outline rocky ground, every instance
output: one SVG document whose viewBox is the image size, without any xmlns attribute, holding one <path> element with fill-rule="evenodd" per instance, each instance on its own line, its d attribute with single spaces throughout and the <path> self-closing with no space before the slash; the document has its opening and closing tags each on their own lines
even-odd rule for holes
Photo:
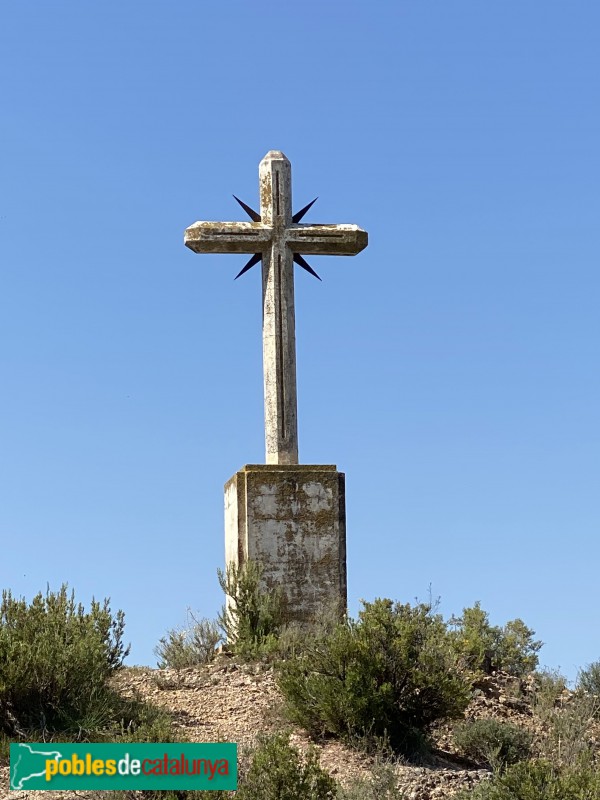
<svg viewBox="0 0 600 800">
<path fill-rule="evenodd" d="M 282 701 L 276 685 L 272 668 L 265 665 L 240 664 L 223 654 L 209 666 L 180 670 L 124 669 L 117 678 L 123 693 L 136 693 L 169 711 L 173 715 L 176 726 L 187 740 L 202 742 L 223 740 L 238 742 L 242 760 L 260 732 L 268 733 L 287 727 L 282 711 Z M 454 748 L 449 726 L 443 726 L 434 733 L 437 749 L 431 763 L 426 766 L 399 764 L 395 766 L 398 785 L 404 789 L 406 800 L 445 800 L 462 788 L 470 787 L 489 777 L 489 772 L 461 758 Z M 482 679 L 477 685 L 474 697 L 465 715 L 467 719 L 496 717 L 524 727 L 532 732 L 536 741 L 543 739 L 543 726 L 533 714 L 527 699 L 527 685 L 507 676 L 498 675 Z M 374 759 L 338 742 L 326 742 L 318 745 L 322 766 L 343 785 L 348 786 L 360 779 L 369 777 L 374 765 Z M 0 763 L 0 799 L 23 800 L 36 797 L 51 800 L 91 797 L 87 793 L 8 792 L 8 765 Z M 291 739 L 296 746 L 305 749 L 311 744 L 303 730 L 292 728 Z"/>
</svg>

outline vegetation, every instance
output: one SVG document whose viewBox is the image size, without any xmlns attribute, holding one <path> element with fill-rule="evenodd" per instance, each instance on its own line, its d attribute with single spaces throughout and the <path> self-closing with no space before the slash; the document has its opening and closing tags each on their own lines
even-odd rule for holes
<svg viewBox="0 0 600 800">
<path fill-rule="evenodd" d="M 236 795 L 232 792 L 216 790 L 124 790 L 119 791 L 103 791 L 89 794 L 90 800 L 225 800 L 225 798 L 235 798 Z"/>
<path fill-rule="evenodd" d="M 229 599 L 216 622 L 194 618 L 187 628 L 167 632 L 155 649 L 161 667 L 183 668 L 207 664 L 224 635 L 237 660 L 274 660 L 289 717 L 317 737 L 339 737 L 377 755 L 370 779 L 343 789 L 320 767 L 315 750 L 302 754 L 284 734 L 261 738 L 241 774 L 236 798 L 250 800 L 401 800 L 395 760 L 400 754 L 413 759 L 428 755 L 428 737 L 437 722 L 460 718 L 469 701 L 473 682 L 490 683 L 479 674 L 500 670 L 511 673 L 530 704 L 543 735 L 536 734 L 534 761 L 530 734 L 497 718 L 458 723 L 453 740 L 465 756 L 494 770 L 489 780 L 457 796 L 457 800 L 587 800 L 600 797 L 597 736 L 600 699 L 600 661 L 581 671 L 576 692 L 567 692 L 565 679 L 557 673 L 539 672 L 521 679 L 537 666 L 540 643 L 521 619 L 494 627 L 478 603 L 447 623 L 430 603 L 400 604 L 384 598 L 364 603 L 356 619 L 341 619 L 339 613 L 327 614 L 308 631 L 285 624 L 285 606 L 281 594 L 262 590 L 260 567 L 250 562 L 241 570 L 231 567 L 218 578 Z M 130 649 L 124 644 L 124 615 L 120 610 L 113 614 L 108 600 L 92 602 L 87 611 L 63 585 L 58 592 L 39 593 L 30 604 L 4 591 L 0 608 L 0 750 L 5 756 L 9 740 L 78 741 L 174 741 L 170 716 L 138 698 L 119 695 L 114 679 Z M 233 792 L 144 792 L 144 796 L 174 800 L 233 798 Z M 126 792 L 125 800 L 141 797 L 140 792 Z"/>
<path fill-rule="evenodd" d="M 522 729 L 514 725 L 494 719 L 479 719 L 458 725 L 454 730 L 453 734 L 455 743 L 463 752 L 467 756 L 488 766 L 495 771 L 528 758 L 531 748 L 531 735 Z"/>
<path fill-rule="evenodd" d="M 441 617 L 433 613 L 430 605 L 420 604 L 415 606 L 395 604 L 390 600 L 377 600 L 373 603 L 364 603 L 357 621 L 348 620 L 338 625 L 329 636 L 314 638 L 302 657 L 282 663 L 280 668 L 279 685 L 286 699 L 289 716 L 316 736 L 331 735 L 355 739 L 365 744 L 385 738 L 397 752 L 414 754 L 424 748 L 424 735 L 435 721 L 459 716 L 469 701 L 469 686 L 453 667 L 452 655 L 446 627 Z"/>
<path fill-rule="evenodd" d="M 568 691 L 565 678 L 559 672 L 545 670 L 534 674 L 530 702 L 532 710 L 543 726 L 544 736 L 539 744 L 545 757 L 554 764 L 569 767 L 575 767 L 584 759 L 588 759 L 593 756 L 595 749 L 594 737 L 590 736 L 592 726 L 598 705 L 598 698 L 579 689 L 575 692 Z"/>
<path fill-rule="evenodd" d="M 454 800 L 596 800 L 600 795 L 600 773 L 589 765 L 582 763 L 577 768 L 562 769 L 546 761 L 520 762 L 509 768 L 503 773 L 496 775 L 492 780 L 481 783 L 474 790 L 457 794 Z"/>
<path fill-rule="evenodd" d="M 553 763 L 568 766 L 576 766 L 582 758 L 588 758 L 593 755 L 595 748 L 594 738 L 590 736 L 592 723 L 597 709 L 597 702 L 595 698 L 588 695 L 577 693 L 571 697 L 565 702 L 551 710 L 543 717 L 545 724 L 546 735 L 544 745 L 544 751 L 547 757 L 551 759 Z"/>
<path fill-rule="evenodd" d="M 102 741 L 115 736 L 135 740 L 143 729 L 150 739 L 159 735 L 162 740 L 171 728 L 165 715 L 138 700 L 121 698 L 110 686 L 109 679 L 120 669 L 130 649 L 123 644 L 124 614 L 120 611 L 113 615 L 108 600 L 101 603 L 93 601 L 87 613 L 64 584 L 58 592 L 39 593 L 29 605 L 25 599 L 17 599 L 8 591 L 3 592 L 0 608 L 0 729 L 6 743 L 10 739 L 49 740 L 53 738 Z"/>
<path fill-rule="evenodd" d="M 596 698 L 595 717 L 600 716 L 600 660 L 592 663 L 580 671 L 578 677 L 578 689 Z"/>
<path fill-rule="evenodd" d="M 198 620 L 190 613 L 192 624 L 186 628 L 169 630 L 165 637 L 161 638 L 154 651 L 158 659 L 158 667 L 179 669 L 196 666 L 208 663 L 214 658 L 215 650 L 220 641 L 222 641 L 222 636 L 216 623 L 205 618 Z"/>
<path fill-rule="evenodd" d="M 395 761 L 386 756 L 375 758 L 369 778 L 356 780 L 348 787 L 338 789 L 338 800 L 401 800 L 407 796 L 403 791 L 398 789 L 398 778 L 395 767 Z"/>
<path fill-rule="evenodd" d="M 558 671 L 545 669 L 535 673 L 532 688 L 531 704 L 537 715 L 542 719 L 546 719 L 548 715 L 552 713 L 555 708 L 561 704 L 561 699 L 567 687 L 567 682 L 564 676 Z"/>
<path fill-rule="evenodd" d="M 280 734 L 269 737 L 262 738 L 253 755 L 249 772 L 243 777 L 236 795 L 237 800 L 334 800 L 337 795 L 337 784 L 320 766 L 315 750 L 309 750 L 307 754 L 303 755 L 289 743 L 289 737 Z"/>
<path fill-rule="evenodd" d="M 174 791 L 114 792 L 109 795 L 116 800 L 136 800 L 143 797 L 147 800 L 214 800 L 234 797 L 238 800 L 338 800 L 338 785 L 320 766 L 316 751 L 311 748 L 305 755 L 289 743 L 289 736 L 282 734 L 260 737 L 250 756 L 249 768 L 241 775 L 236 792 L 220 791 L 202 791 L 186 790 Z M 376 800 L 387 800 L 384 796 Z"/>
<path fill-rule="evenodd" d="M 122 664 L 128 650 L 123 643 L 124 619 L 122 611 L 112 616 L 108 599 L 102 605 L 92 600 L 90 611 L 86 613 L 82 605 L 75 603 L 74 593 L 69 594 L 64 584 L 58 593 L 47 591 L 45 597 L 40 592 L 29 606 L 24 599 L 15 599 L 9 591 L 3 592 L 0 608 L 0 708 L 7 733 L 21 728 L 62 729 L 85 717 L 92 707 L 98 707 L 98 697 L 105 694 L 107 680 Z"/>
<path fill-rule="evenodd" d="M 278 637 L 284 625 L 284 603 L 281 591 L 263 591 L 261 585 L 262 569 L 256 562 L 248 561 L 241 569 L 232 564 L 228 565 L 226 573 L 218 569 L 219 583 L 228 599 L 219 616 L 218 623 L 226 640 L 230 644 L 237 655 L 248 660 L 270 654 L 277 649 Z"/>
<path fill-rule="evenodd" d="M 542 642 L 534 639 L 535 632 L 527 627 L 520 619 L 509 621 L 503 627 L 490 625 L 488 615 L 477 602 L 473 607 L 463 609 L 462 616 L 450 618 L 449 624 L 452 629 L 452 637 L 453 645 L 464 666 L 471 671 L 479 671 L 489 674 L 496 670 L 502 670 L 516 676 L 522 676 L 535 670 L 538 664 L 538 653 L 542 646 Z"/>
</svg>

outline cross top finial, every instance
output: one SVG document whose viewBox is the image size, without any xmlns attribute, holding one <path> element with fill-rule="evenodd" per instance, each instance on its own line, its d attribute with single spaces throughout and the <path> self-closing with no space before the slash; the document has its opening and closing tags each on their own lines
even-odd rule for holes
<svg viewBox="0 0 600 800">
<path fill-rule="evenodd" d="M 355 225 L 308 225 L 299 223 L 315 201 L 311 202 L 294 215 L 292 211 L 291 164 L 281 150 L 270 150 L 259 164 L 260 214 L 235 197 L 249 216 L 252 222 L 198 222 L 186 229 L 184 243 L 196 253 L 249 253 L 254 254 L 236 277 L 240 276 L 262 261 L 263 305 L 263 348 L 266 460 L 267 464 L 298 464 L 295 333 L 294 284 L 293 266 L 294 262 L 320 280 L 319 276 L 305 260 L 302 254 L 327 255 L 355 255 L 368 245 L 368 233 Z"/>
</svg>

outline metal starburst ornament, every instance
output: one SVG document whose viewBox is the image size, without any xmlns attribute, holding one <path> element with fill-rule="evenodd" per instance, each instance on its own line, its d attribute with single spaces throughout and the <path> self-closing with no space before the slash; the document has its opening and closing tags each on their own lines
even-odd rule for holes
<svg viewBox="0 0 600 800">
<path fill-rule="evenodd" d="M 322 281 L 320 277 L 299 253 L 293 253 L 293 261 L 319 280 Z M 234 198 L 248 215 L 253 222 L 261 222 L 261 215 L 233 194 Z M 234 281 L 258 263 L 262 261 L 262 253 L 260 252 L 253 255 L 239 273 L 235 276 Z M 318 198 L 317 197 L 292 216 L 292 223 L 299 223 Z"/>
</svg>

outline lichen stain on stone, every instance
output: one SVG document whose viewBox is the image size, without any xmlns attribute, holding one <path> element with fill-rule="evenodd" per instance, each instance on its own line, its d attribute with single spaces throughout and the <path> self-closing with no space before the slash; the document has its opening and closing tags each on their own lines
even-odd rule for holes
<svg viewBox="0 0 600 800">
<path fill-rule="evenodd" d="M 255 471 L 249 466 L 237 474 L 238 481 L 228 484 L 229 495 L 235 494 L 240 513 L 228 515 L 228 525 L 233 528 L 225 540 L 230 543 L 229 552 L 236 550 L 235 543 L 239 537 L 248 542 L 250 557 L 262 564 L 264 585 L 269 588 L 281 587 L 288 601 L 290 619 L 303 623 L 317 616 L 332 603 L 345 604 L 345 565 L 340 562 L 345 551 L 345 521 L 343 511 L 344 476 L 333 469 L 303 466 L 296 468 L 275 466 L 271 469 L 259 464 Z"/>
<path fill-rule="evenodd" d="M 264 217 L 264 211 L 271 208 L 272 202 L 272 181 L 270 175 L 265 175 L 260 177 L 260 191 L 261 211 Z"/>
<path fill-rule="evenodd" d="M 332 533 L 335 522 L 330 508 L 326 509 L 320 509 L 314 513 L 314 520 L 315 528 L 321 533 L 328 528 Z"/>
<path fill-rule="evenodd" d="M 294 531 L 290 529 L 288 529 L 285 534 L 285 539 L 288 544 L 292 544 L 294 542 L 295 536 Z"/>
</svg>

